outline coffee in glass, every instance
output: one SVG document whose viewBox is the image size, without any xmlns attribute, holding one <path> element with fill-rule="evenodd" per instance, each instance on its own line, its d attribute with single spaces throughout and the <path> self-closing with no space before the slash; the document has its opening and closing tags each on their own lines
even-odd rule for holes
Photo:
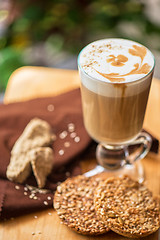
<svg viewBox="0 0 160 240">
<path fill-rule="evenodd" d="M 98 162 L 106 168 L 118 168 L 132 162 L 145 156 L 149 150 L 151 143 L 150 136 L 141 132 L 146 108 L 150 88 L 154 67 L 154 58 L 152 54 L 147 48 L 140 44 L 129 40 L 121 39 L 106 39 L 102 40 L 96 41 L 88 45 L 80 52 L 78 60 L 79 71 L 81 79 L 81 88 L 84 122 L 86 129 L 91 137 L 95 140 L 100 143 L 97 149 Z M 130 145 L 136 145 L 138 142 L 141 146 L 139 151 L 130 155 L 127 147 Z"/>
</svg>

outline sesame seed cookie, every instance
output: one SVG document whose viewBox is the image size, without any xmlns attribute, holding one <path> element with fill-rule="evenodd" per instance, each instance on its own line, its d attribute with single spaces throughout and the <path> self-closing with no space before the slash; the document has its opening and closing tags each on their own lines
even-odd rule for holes
<svg viewBox="0 0 160 240">
<path fill-rule="evenodd" d="M 152 197 L 152 193 L 143 185 L 131 179 L 127 175 L 122 177 L 116 177 L 110 178 L 102 182 L 97 188 L 95 192 L 94 203 L 97 214 L 99 214 L 104 222 L 108 225 L 111 230 L 123 236 L 134 238 L 143 237 L 153 233 L 159 229 L 159 205 L 157 200 Z"/>
<path fill-rule="evenodd" d="M 110 230 L 109 229 L 98 216 L 95 211 L 94 204 L 94 192 L 96 188 L 101 180 L 100 178 L 94 178 L 90 177 L 90 178 L 83 176 L 77 176 L 73 178 L 68 178 L 67 180 L 57 187 L 57 190 L 54 197 L 54 207 L 58 214 L 62 222 L 63 223 L 73 230 L 79 233 L 89 235 L 96 235 L 104 233 Z"/>
</svg>

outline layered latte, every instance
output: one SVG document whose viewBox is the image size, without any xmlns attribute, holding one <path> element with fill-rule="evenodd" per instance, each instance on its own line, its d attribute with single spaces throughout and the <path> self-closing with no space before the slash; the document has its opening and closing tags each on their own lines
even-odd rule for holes
<svg viewBox="0 0 160 240">
<path fill-rule="evenodd" d="M 104 40 L 96 41 L 86 46 L 81 52 L 79 56 L 78 62 L 81 79 L 82 101 L 85 126 L 89 134 L 97 141 L 112 145 L 125 144 L 137 137 L 142 128 L 144 117 L 154 66 L 154 58 L 151 52 L 147 48 L 142 45 L 132 41 L 121 39 L 106 39 Z"/>
</svg>

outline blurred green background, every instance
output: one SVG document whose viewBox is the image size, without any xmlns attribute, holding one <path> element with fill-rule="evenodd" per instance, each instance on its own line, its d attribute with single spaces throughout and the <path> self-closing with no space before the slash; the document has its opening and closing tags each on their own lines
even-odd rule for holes
<svg viewBox="0 0 160 240">
<path fill-rule="evenodd" d="M 111 37 L 120 37 L 135 40 L 149 47 L 155 53 L 157 60 L 160 49 L 160 3 L 155 3 L 159 1 L 146 0 L 142 1 L 138 0 L 66 0 L 20 0 L 0 0 L 0 91 L 4 91 L 10 74 L 17 68 L 21 66 L 28 65 L 69 68 L 75 69 L 77 67 L 76 62 L 77 55 L 81 48 L 88 43 L 97 39 Z"/>
</svg>

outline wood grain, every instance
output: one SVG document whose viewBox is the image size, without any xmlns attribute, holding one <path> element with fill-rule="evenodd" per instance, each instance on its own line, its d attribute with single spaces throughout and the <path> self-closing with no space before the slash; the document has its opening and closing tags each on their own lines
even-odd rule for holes
<svg viewBox="0 0 160 240">
<path fill-rule="evenodd" d="M 89 237 L 80 235 L 72 231 L 65 226 L 61 224 L 59 219 L 53 208 L 48 210 L 19 217 L 15 219 L 0 223 L 0 240 L 21 240 L 19 239 L 28 240 L 43 240 L 41 239 L 50 240 L 96 240 L 104 239 L 109 240 L 125 240 L 127 239 L 112 232 L 98 237 Z M 32 98 L 43 96 L 48 96 L 55 95 L 79 86 L 79 80 L 77 71 L 61 70 L 35 67 L 33 68 L 27 67 L 19 70 L 12 75 L 9 81 L 4 101 L 6 103 L 17 101 L 21 101 Z M 154 78 L 152 85 L 144 123 L 144 127 L 157 137 L 160 140 L 160 81 Z M 160 154 L 149 153 L 146 158 L 142 160 L 145 170 L 146 182 L 148 186 L 153 192 L 156 195 L 160 195 Z M 95 159 L 87 159 L 81 163 L 84 172 L 94 167 L 96 163 Z M 160 239 L 160 234 L 157 232 L 143 239 L 145 240 L 156 240 Z M 34 218 L 35 214 L 38 218 Z M 32 236 L 32 232 L 36 234 Z"/>
</svg>

